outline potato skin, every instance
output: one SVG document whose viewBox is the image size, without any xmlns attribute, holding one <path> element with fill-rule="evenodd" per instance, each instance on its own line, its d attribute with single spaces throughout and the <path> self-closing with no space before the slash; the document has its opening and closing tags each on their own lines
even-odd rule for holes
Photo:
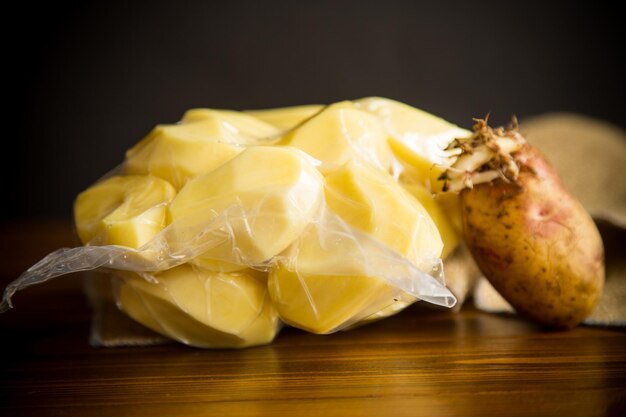
<svg viewBox="0 0 626 417">
<path fill-rule="evenodd" d="M 576 198 L 567 192 L 554 169 L 545 159 L 536 148 L 526 145 L 514 155 L 520 166 L 519 179 L 514 182 L 506 182 L 500 179 L 463 190 L 461 194 L 463 227 L 466 242 L 481 270 L 491 283 L 517 311 L 543 324 L 559 328 L 570 328 L 575 326 L 591 313 L 599 300 L 604 282 L 604 252 L 601 237 L 592 219 Z"/>
</svg>

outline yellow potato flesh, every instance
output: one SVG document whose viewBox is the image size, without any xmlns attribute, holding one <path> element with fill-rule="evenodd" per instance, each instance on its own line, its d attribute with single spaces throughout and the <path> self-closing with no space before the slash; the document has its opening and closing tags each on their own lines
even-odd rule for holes
<svg viewBox="0 0 626 417">
<path fill-rule="evenodd" d="M 393 295 L 397 292 L 383 280 L 375 277 L 358 276 L 311 275 L 290 271 L 286 266 L 282 265 L 273 269 L 270 273 L 269 288 L 280 316 L 286 323 L 316 334 L 325 334 L 354 323 L 385 308 L 394 302 Z"/>
<path fill-rule="evenodd" d="M 176 193 L 174 188 L 167 182 L 157 177 L 132 175 L 133 176 L 114 176 L 96 184 L 80 194 L 76 200 L 74 208 L 75 223 L 79 237 L 83 243 L 87 243 L 99 245 L 116 245 L 139 248 L 148 242 L 168 224 L 168 204 L 174 197 Z"/>
<path fill-rule="evenodd" d="M 244 138 L 239 138 L 235 132 L 229 131 L 217 118 L 207 118 L 193 123 L 174 125 L 159 125 L 145 138 L 127 152 L 124 168 L 127 174 L 152 174 L 168 181 L 179 189 L 190 179 L 202 174 L 210 172 L 235 156 L 245 148 L 239 144 L 245 142 Z"/>
<path fill-rule="evenodd" d="M 221 131 L 219 136 L 220 140 L 232 143 L 251 145 L 262 144 L 270 144 L 281 134 L 281 130 L 273 125 L 248 114 L 241 112 L 229 110 L 202 109 L 191 109 L 185 113 L 182 120 L 182 124 L 191 124 L 208 120 L 214 120 L 219 124 Z"/>
<path fill-rule="evenodd" d="M 368 113 L 357 109 L 351 102 L 340 102 L 327 107 L 285 135 L 285 136 L 278 144 L 292 146 L 300 149 L 322 162 L 321 171 L 329 171 L 355 158 L 360 158 L 384 170 L 390 170 L 392 154 L 387 143 L 387 134 L 380 120 Z"/>
<path fill-rule="evenodd" d="M 366 164 L 350 162 L 327 176 L 326 200 L 329 207 L 350 225 L 375 237 L 414 263 L 419 263 L 420 260 L 440 257 L 443 245 L 440 235 L 428 212 L 422 205 L 387 174 L 377 170 Z"/>
<path fill-rule="evenodd" d="M 324 106 L 320 105 L 305 105 L 301 106 L 297 106 L 281 108 L 257 110 L 249 110 L 244 112 L 260 120 L 270 124 L 282 130 L 288 130 L 293 128 L 310 118 L 321 111 Z"/>
<path fill-rule="evenodd" d="M 436 179 L 453 162 L 443 150 L 456 138 L 469 136 L 470 132 L 431 114 L 396 101 L 377 97 L 355 100 L 356 107 L 376 115 L 383 123 L 389 135 L 389 144 L 394 154 L 404 166 L 405 181 L 410 182 L 415 182 L 425 185 L 433 192 L 440 191 L 442 182 Z"/>
<path fill-rule="evenodd" d="M 172 203 L 170 209 L 173 225 L 173 239 L 170 243 L 171 247 L 183 250 L 191 245 L 208 247 L 191 262 L 212 270 L 233 271 L 264 262 L 281 252 L 299 236 L 307 225 L 314 220 L 322 202 L 323 190 L 323 178 L 311 164 L 305 154 L 295 149 L 283 147 L 250 147 L 233 159 L 212 172 L 189 181 L 181 190 Z"/>
<path fill-rule="evenodd" d="M 279 325 L 277 314 L 270 301 L 266 285 L 267 276 L 251 269 L 234 273 L 223 273 L 208 271 L 187 264 L 153 275 L 150 282 L 137 274 L 127 272 L 123 273 L 118 298 L 120 306 L 128 315 L 152 330 L 184 343 L 198 347 L 221 348 L 238 348 L 270 343 L 278 331 Z"/>
<path fill-rule="evenodd" d="M 330 230 L 322 230 L 312 227 L 302 236 L 288 261 L 279 263 L 270 270 L 268 286 L 271 297 L 282 320 L 291 325 L 318 334 L 325 334 L 355 323 L 393 304 L 399 291 L 382 278 L 368 275 L 366 267 L 358 253 L 359 246 Z"/>
<path fill-rule="evenodd" d="M 443 242 L 443 248 L 441 256 L 444 260 L 460 243 L 460 235 L 454 227 L 451 220 L 442 207 L 440 207 L 438 201 L 433 197 L 432 193 L 427 190 L 425 186 L 418 184 L 403 185 L 407 191 L 420 202 L 435 224 Z"/>
</svg>

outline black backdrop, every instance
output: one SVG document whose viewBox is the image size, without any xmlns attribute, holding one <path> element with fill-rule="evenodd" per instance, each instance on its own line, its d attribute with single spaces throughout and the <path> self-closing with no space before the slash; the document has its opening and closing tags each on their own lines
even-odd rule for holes
<svg viewBox="0 0 626 417">
<path fill-rule="evenodd" d="M 45 216 L 69 216 L 74 196 L 122 160 L 125 151 L 157 123 L 175 122 L 186 108 L 201 106 L 241 109 L 329 102 L 372 95 L 388 96 L 430 111 L 463 126 L 470 126 L 471 118 L 491 111 L 495 122 L 504 122 L 514 113 L 522 118 L 549 111 L 575 111 L 626 125 L 624 114 L 623 13 L 593 2 L 483 2 L 411 1 L 383 1 L 287 2 L 99 2 L 93 5 L 56 2 L 38 8 L 26 1 L 16 12 L 5 12 L 3 30 L 6 107 L 3 174 L 4 192 L 2 217 Z"/>
</svg>

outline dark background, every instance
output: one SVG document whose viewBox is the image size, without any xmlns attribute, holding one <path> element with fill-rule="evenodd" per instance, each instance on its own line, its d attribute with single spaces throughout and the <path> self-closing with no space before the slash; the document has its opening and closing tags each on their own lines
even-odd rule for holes
<svg viewBox="0 0 626 417">
<path fill-rule="evenodd" d="M 240 109 L 330 102 L 373 95 L 390 97 L 424 109 L 466 127 L 471 124 L 471 118 L 491 111 L 494 121 L 504 123 L 514 113 L 523 118 L 550 111 L 574 111 L 626 126 L 624 114 L 623 16 L 616 7 L 599 6 L 597 2 L 471 2 L 347 1 L 325 2 L 153 2 L 77 4 L 62 1 L 36 7 L 26 1 L 17 11 L 3 13 L 5 104 L 3 184 L 4 192 L 3 219 L 31 216 L 69 216 L 75 195 L 123 160 L 124 152 L 158 123 L 175 122 L 187 108 L 199 106 Z"/>
</svg>

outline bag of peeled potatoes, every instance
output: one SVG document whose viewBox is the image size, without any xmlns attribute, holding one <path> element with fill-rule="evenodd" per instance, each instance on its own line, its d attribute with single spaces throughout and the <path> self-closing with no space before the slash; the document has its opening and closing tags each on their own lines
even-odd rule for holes
<svg viewBox="0 0 626 417">
<path fill-rule="evenodd" d="M 239 348 L 270 343 L 285 324 L 321 335 L 344 330 L 396 314 L 418 300 L 456 309 L 473 290 L 478 307 L 491 311 L 515 311 L 542 324 L 558 328 L 571 328 L 596 313 L 605 281 L 605 258 L 602 239 L 587 209 L 567 189 L 554 169 L 516 126 L 507 129 L 490 127 L 486 120 L 476 120 L 473 131 L 462 129 L 433 115 L 392 100 L 374 97 L 331 104 L 248 111 L 197 109 L 187 111 L 178 124 L 159 125 L 127 152 L 123 163 L 77 196 L 74 206 L 75 231 L 84 246 L 60 249 L 41 260 L 5 289 L 2 311 L 9 309 L 15 291 L 71 272 L 92 271 L 84 276 L 95 311 L 92 344 L 99 345 L 147 344 L 171 340 L 202 348 Z M 624 212 L 624 187 L 620 197 L 610 214 Z M 618 138 L 616 155 L 623 159 L 625 142 Z"/>
</svg>

